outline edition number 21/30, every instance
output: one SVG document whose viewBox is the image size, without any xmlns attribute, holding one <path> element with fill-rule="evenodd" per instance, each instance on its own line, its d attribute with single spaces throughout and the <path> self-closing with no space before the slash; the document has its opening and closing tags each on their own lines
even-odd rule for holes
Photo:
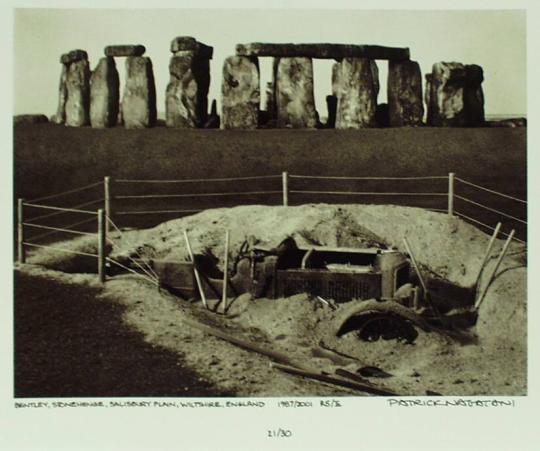
<svg viewBox="0 0 540 451">
<path fill-rule="evenodd" d="M 292 432 L 291 430 L 278 428 L 278 429 L 269 430 L 267 431 L 268 437 L 275 438 L 288 438 L 292 436 Z"/>
</svg>

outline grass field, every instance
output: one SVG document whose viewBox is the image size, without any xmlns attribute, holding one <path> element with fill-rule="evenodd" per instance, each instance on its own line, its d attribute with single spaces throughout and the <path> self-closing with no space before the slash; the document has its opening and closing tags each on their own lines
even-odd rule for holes
<svg viewBox="0 0 540 451">
<path fill-rule="evenodd" d="M 452 171 L 464 179 L 526 200 L 526 128 L 413 128 L 345 130 L 185 130 L 160 127 L 144 130 L 72 128 L 46 124 L 29 126 L 16 126 L 14 139 L 15 177 L 15 196 L 30 199 L 98 181 L 107 175 L 120 179 L 176 179 L 211 178 L 279 174 L 283 171 L 301 175 L 364 176 L 412 176 L 445 175 Z M 446 180 L 412 182 L 363 182 L 307 180 L 293 179 L 290 186 L 291 190 L 447 192 Z M 280 179 L 251 182 L 175 185 L 113 185 L 113 194 L 149 194 L 281 190 Z M 277 193 L 264 196 L 225 196 L 214 198 L 116 202 L 115 210 L 176 209 L 206 208 L 250 203 L 279 204 L 282 197 Z M 417 198 L 410 196 L 388 197 L 344 196 L 292 194 L 289 201 L 292 205 L 312 202 L 389 203 L 446 209 L 446 200 L 443 196 Z M 470 189 L 465 185 L 456 183 L 456 193 L 526 220 L 526 206 Z M 497 223 L 497 216 L 457 199 L 456 210 L 491 224 Z M 152 215 L 151 217 L 125 216 L 119 219 L 121 225 L 148 226 L 170 219 L 172 215 Z M 58 201 L 59 205 L 73 205 L 102 196 L 101 188 L 91 192 L 69 196 Z M 521 239 L 526 238 L 526 227 L 508 219 L 503 230 L 516 226 Z"/>
</svg>

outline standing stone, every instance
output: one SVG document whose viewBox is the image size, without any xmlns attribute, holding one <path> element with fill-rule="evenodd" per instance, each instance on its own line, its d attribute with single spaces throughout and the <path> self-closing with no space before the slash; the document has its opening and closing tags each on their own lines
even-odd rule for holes
<svg viewBox="0 0 540 451">
<path fill-rule="evenodd" d="M 475 126 L 483 124 L 484 120 L 484 99 L 481 84 L 483 80 L 483 72 L 480 66 L 473 65 L 467 66 L 460 63 L 449 63 L 441 62 L 433 65 L 430 83 L 430 89 L 428 109 L 428 124 L 434 126 L 447 126 L 452 127 Z"/>
<path fill-rule="evenodd" d="M 336 97 L 337 99 L 339 96 L 339 79 L 340 67 L 340 63 L 334 63 L 332 67 L 332 95 Z"/>
<path fill-rule="evenodd" d="M 315 105 L 313 87 L 313 67 L 311 58 L 303 57 L 292 57 L 290 58 L 280 58 L 277 69 L 276 101 L 277 105 L 277 119 L 278 127 L 283 128 L 315 128 L 317 125 L 317 114 L 315 109 Z"/>
<path fill-rule="evenodd" d="M 135 56 L 126 58 L 126 76 L 125 85 L 122 102 L 122 118 L 126 128 L 140 128 L 151 127 L 155 125 L 157 113 L 156 108 L 156 95 L 154 78 L 151 59 L 147 57 L 138 57 Z"/>
<path fill-rule="evenodd" d="M 413 126 L 422 125 L 424 111 L 422 93 L 422 79 L 419 63 L 410 60 L 398 62 L 390 61 L 389 65 L 387 91 L 389 118 L 390 127 Z"/>
<path fill-rule="evenodd" d="M 328 113 L 327 120 L 325 127 L 326 128 L 335 128 L 336 119 L 337 105 L 337 97 L 333 95 L 326 96 L 327 109 Z"/>
<path fill-rule="evenodd" d="M 431 105 L 432 99 L 431 93 L 432 89 L 432 78 L 433 78 L 431 73 L 425 75 L 425 82 L 424 99 L 426 107 L 427 113 L 426 121 L 427 125 L 433 125 L 433 118 L 432 118 L 435 107 Z"/>
<path fill-rule="evenodd" d="M 483 69 L 477 65 L 466 65 L 467 85 L 465 91 L 465 107 L 467 115 L 467 125 L 472 127 L 485 125 L 484 100 L 484 96 L 481 84 L 484 80 L 483 73 Z"/>
<path fill-rule="evenodd" d="M 220 117 L 217 112 L 217 103 L 215 99 L 213 99 L 211 106 L 211 111 L 206 122 L 204 126 L 204 128 L 209 129 L 219 129 L 220 127 Z"/>
<path fill-rule="evenodd" d="M 51 117 L 51 122 L 58 124 L 64 124 L 66 119 L 66 113 L 65 109 L 67 98 L 67 88 L 66 84 L 67 76 L 68 65 L 62 63 L 62 69 L 61 74 L 58 91 L 59 91 L 58 104 L 56 113 Z"/>
<path fill-rule="evenodd" d="M 346 58 L 341 61 L 337 77 L 339 81 L 338 86 L 338 102 L 336 122 L 336 128 L 341 129 L 356 129 L 366 127 L 371 127 L 376 125 L 375 117 L 377 104 L 378 85 L 378 80 L 374 80 L 374 75 L 379 73 L 373 67 L 374 61 L 364 58 Z"/>
<path fill-rule="evenodd" d="M 193 51 L 178 51 L 171 59 L 169 64 L 170 80 L 166 90 L 166 124 L 170 127 L 190 128 L 203 127 L 207 120 L 208 96 L 209 82 L 210 84 L 209 59 L 197 56 Z"/>
<path fill-rule="evenodd" d="M 89 63 L 87 59 L 81 59 L 74 62 L 70 63 L 67 69 L 66 80 L 66 85 L 67 97 L 65 105 L 66 120 L 65 123 L 68 126 L 83 126 L 89 123 L 90 78 Z"/>
<path fill-rule="evenodd" d="M 252 58 L 236 56 L 232 56 L 225 59 L 223 68 L 222 89 L 222 116 L 221 127 L 225 129 L 253 129 L 257 127 L 258 123 L 258 114 L 260 102 L 259 71 L 258 60 Z"/>
<path fill-rule="evenodd" d="M 376 60 L 370 60 L 370 70 L 371 70 L 374 87 L 375 93 L 375 99 L 377 103 L 378 96 L 380 89 L 379 76 L 379 72 L 378 67 L 375 61 Z"/>
<path fill-rule="evenodd" d="M 99 63 L 93 72 L 90 81 L 90 120 L 92 127 L 111 127 L 117 124 L 119 108 L 119 77 L 115 62 L 113 57 L 105 57 L 100 59 Z"/>
</svg>

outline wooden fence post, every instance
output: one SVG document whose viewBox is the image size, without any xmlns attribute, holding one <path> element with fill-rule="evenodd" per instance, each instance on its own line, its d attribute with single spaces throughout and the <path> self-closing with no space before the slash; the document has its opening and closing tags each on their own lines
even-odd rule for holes
<svg viewBox="0 0 540 451">
<path fill-rule="evenodd" d="M 99 209 L 98 212 L 98 271 L 99 281 L 103 284 L 106 280 L 106 221 L 105 212 L 103 209 Z"/>
<path fill-rule="evenodd" d="M 110 228 L 109 217 L 111 221 L 112 220 L 111 197 L 111 180 L 109 176 L 104 176 L 104 201 L 105 217 L 106 215 L 105 222 L 105 227 L 107 232 L 109 232 Z"/>
<path fill-rule="evenodd" d="M 227 228 L 225 236 L 224 259 L 224 265 L 223 286 L 222 295 L 223 313 L 226 313 L 228 298 L 227 300 L 228 278 L 228 258 L 230 239 L 230 233 Z"/>
<path fill-rule="evenodd" d="M 282 172 L 282 181 L 283 201 L 283 206 L 288 206 L 288 173 L 286 172 Z"/>
<path fill-rule="evenodd" d="M 24 210 L 23 212 L 24 204 L 24 199 L 20 198 L 18 199 L 17 214 L 17 247 L 18 263 L 25 263 L 26 259 L 24 244 Z"/>
<path fill-rule="evenodd" d="M 454 212 L 454 183 L 455 173 L 451 172 L 450 172 L 448 176 L 448 215 L 453 216 Z"/>
</svg>

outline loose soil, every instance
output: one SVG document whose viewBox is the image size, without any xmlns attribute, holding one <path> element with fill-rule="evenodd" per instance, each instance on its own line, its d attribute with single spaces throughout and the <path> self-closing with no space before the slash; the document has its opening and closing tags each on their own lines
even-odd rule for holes
<svg viewBox="0 0 540 451">
<path fill-rule="evenodd" d="M 362 301 L 351 301 L 333 311 L 303 294 L 281 299 L 252 299 L 247 294 L 236 298 L 226 316 L 205 310 L 202 305 L 179 299 L 134 275 L 114 276 L 92 302 L 106 301 L 123 306 L 122 320 L 126 327 L 140 332 L 147 343 L 182 356 L 187 366 L 204 376 L 217 390 L 241 396 L 289 396 L 364 395 L 358 392 L 285 374 L 269 366 L 270 358 L 239 348 L 187 325 L 185 320 L 193 320 L 217 327 L 231 335 L 256 343 L 261 347 L 285 353 L 298 365 L 333 374 L 338 367 L 354 372 L 365 366 L 375 366 L 391 374 L 389 378 L 372 380 L 379 386 L 404 395 L 425 395 L 429 393 L 448 395 L 525 395 L 527 390 L 526 303 L 526 262 L 524 246 L 512 244 L 480 308 L 478 324 L 468 332 L 468 340 L 457 341 L 440 334 L 421 330 L 413 344 L 395 340 L 362 341 L 353 332 L 338 338 L 335 333 L 349 310 L 353 311 Z M 461 286 L 472 287 L 480 268 L 489 237 L 474 227 L 456 218 L 420 209 L 393 206 L 316 204 L 293 207 L 244 206 L 228 209 L 208 210 L 199 214 L 163 223 L 152 229 L 112 233 L 111 258 L 126 260 L 127 255 L 186 261 L 187 254 L 182 232 L 187 230 L 195 253 L 213 253 L 222 269 L 224 231 L 231 230 L 231 260 L 235 257 L 245 239 L 267 246 L 276 246 L 284 237 L 291 236 L 301 245 L 361 247 L 376 245 L 403 251 L 403 238 L 407 237 L 424 273 L 433 273 Z M 80 259 L 46 250 L 32 252 L 28 261 L 32 265 L 23 265 L 18 269 L 26 273 L 40 272 L 50 278 L 72 280 L 83 276 L 58 271 L 76 272 L 82 263 Z M 478 288 L 484 287 L 504 242 L 498 240 Z M 73 249 L 91 250 L 95 240 L 87 238 L 62 244 Z"/>
</svg>

